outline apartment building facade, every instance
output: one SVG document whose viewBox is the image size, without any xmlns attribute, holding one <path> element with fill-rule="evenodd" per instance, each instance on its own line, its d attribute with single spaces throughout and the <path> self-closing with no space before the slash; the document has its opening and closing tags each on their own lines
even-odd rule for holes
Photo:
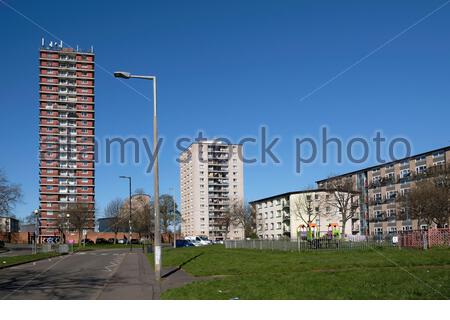
<svg viewBox="0 0 450 320">
<path fill-rule="evenodd" d="M 181 228 L 182 236 L 205 236 L 212 240 L 218 241 L 226 239 L 244 239 L 244 230 L 242 226 L 232 224 L 228 230 L 224 223 L 224 217 L 229 209 L 232 202 L 242 202 L 244 198 L 244 181 L 242 157 L 238 156 L 242 153 L 242 145 L 225 143 L 216 141 L 204 141 L 191 144 L 179 157 L 180 161 L 181 217 L 182 217 Z"/>
<path fill-rule="evenodd" d="M 94 137 L 95 133 L 94 90 L 94 60 L 95 56 L 92 49 L 88 51 L 64 47 L 62 43 L 53 43 L 45 44 L 43 39 L 39 54 L 39 147 L 40 161 L 39 166 L 40 188 L 40 206 L 39 227 L 40 241 L 44 242 L 51 238 L 55 240 L 60 237 L 56 223 L 61 213 L 73 204 L 81 203 L 85 204 L 89 213 L 87 231 L 94 230 L 95 220 L 94 216 L 95 196 Z"/>
<path fill-rule="evenodd" d="M 321 189 L 316 189 L 312 190 L 304 190 L 285 193 L 257 200 L 250 202 L 256 213 L 256 230 L 257 236 L 261 239 L 287 239 L 296 240 L 301 232 L 312 227 L 318 236 L 326 234 L 332 228 L 342 228 L 342 222 L 341 216 L 335 206 L 332 205 L 334 200 L 333 194 L 328 191 Z M 357 219 L 351 219 L 346 223 L 345 234 L 352 234 L 358 224 Z"/>
<path fill-rule="evenodd" d="M 450 164 L 450 147 L 442 148 L 419 154 L 406 158 L 334 177 L 328 179 L 317 181 L 318 188 L 325 187 L 328 182 L 334 179 L 340 179 L 347 178 L 353 181 L 356 190 L 359 194 L 359 204 L 360 234 L 367 235 L 379 235 L 389 233 L 393 234 L 401 231 L 405 231 L 421 229 L 430 227 L 418 221 L 407 217 L 408 214 L 402 206 L 398 198 L 408 192 L 414 185 L 418 179 L 425 179 L 430 172 L 437 170 L 442 166 Z"/>
</svg>

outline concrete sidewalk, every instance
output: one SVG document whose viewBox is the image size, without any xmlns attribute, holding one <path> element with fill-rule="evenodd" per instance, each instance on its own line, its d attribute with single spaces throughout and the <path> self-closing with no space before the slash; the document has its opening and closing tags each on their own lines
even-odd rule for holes
<svg viewBox="0 0 450 320">
<path fill-rule="evenodd" d="M 140 300 L 159 299 L 160 295 L 159 285 L 155 281 L 154 273 L 147 259 L 147 256 L 139 252 L 131 252 L 126 254 L 126 255 L 114 274 L 107 282 L 97 297 L 97 299 L 106 300 Z"/>
</svg>

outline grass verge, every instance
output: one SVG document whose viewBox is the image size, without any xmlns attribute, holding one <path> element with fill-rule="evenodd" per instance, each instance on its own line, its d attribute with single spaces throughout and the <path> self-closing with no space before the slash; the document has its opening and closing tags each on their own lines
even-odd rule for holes
<svg viewBox="0 0 450 320">
<path fill-rule="evenodd" d="M 246 299 L 448 299 L 450 295 L 450 249 L 436 249 L 425 251 L 401 249 L 391 249 L 343 251 L 337 252 L 333 251 L 303 252 L 264 251 L 240 249 L 226 249 L 222 246 L 217 245 L 205 247 L 183 248 L 163 251 L 163 266 L 178 266 L 184 264 L 182 269 L 196 276 L 216 276 L 215 280 L 193 282 L 180 288 L 168 290 L 161 295 L 165 299 L 229 299 L 233 298 Z"/>
<path fill-rule="evenodd" d="M 57 253 L 52 253 L 54 252 L 50 253 L 41 253 L 28 255 L 24 255 L 7 257 L 0 257 L 0 269 L 3 268 L 10 267 L 12 266 L 21 264 L 35 261 L 49 258 L 54 257 L 60 255 Z"/>
</svg>

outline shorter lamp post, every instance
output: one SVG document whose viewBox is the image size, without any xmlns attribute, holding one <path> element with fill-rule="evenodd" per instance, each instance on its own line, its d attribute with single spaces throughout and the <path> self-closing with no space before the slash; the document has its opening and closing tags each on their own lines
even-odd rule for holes
<svg viewBox="0 0 450 320">
<path fill-rule="evenodd" d="M 38 220 L 39 210 L 35 209 L 37 210 L 34 210 L 35 219 L 35 223 L 34 240 L 34 254 L 37 254 L 37 243 L 39 235 L 39 229 Z"/>
<path fill-rule="evenodd" d="M 69 226 L 70 214 L 68 213 L 66 215 L 66 219 L 65 226 L 66 234 L 69 230 Z M 67 243 L 67 239 L 65 233 L 63 232 L 64 243 Z"/>
<path fill-rule="evenodd" d="M 132 178 L 129 176 L 121 176 L 118 178 L 124 179 L 128 179 L 129 183 L 129 235 L 130 249 L 130 253 L 132 250 L 132 241 L 131 243 L 132 237 L 132 201 L 131 186 L 131 182 Z"/>
</svg>

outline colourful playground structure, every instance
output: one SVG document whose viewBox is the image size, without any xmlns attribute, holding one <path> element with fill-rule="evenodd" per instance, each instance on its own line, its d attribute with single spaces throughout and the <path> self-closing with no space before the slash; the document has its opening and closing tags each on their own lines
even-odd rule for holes
<svg viewBox="0 0 450 320">
<path fill-rule="evenodd" d="M 322 235 L 318 227 L 315 223 L 310 223 L 307 225 L 303 224 L 298 226 L 297 231 L 297 237 L 301 240 L 311 241 L 317 239 L 341 239 L 341 233 L 339 225 L 336 223 L 330 223 L 328 226 L 328 230 L 326 233 L 322 232 Z"/>
</svg>

